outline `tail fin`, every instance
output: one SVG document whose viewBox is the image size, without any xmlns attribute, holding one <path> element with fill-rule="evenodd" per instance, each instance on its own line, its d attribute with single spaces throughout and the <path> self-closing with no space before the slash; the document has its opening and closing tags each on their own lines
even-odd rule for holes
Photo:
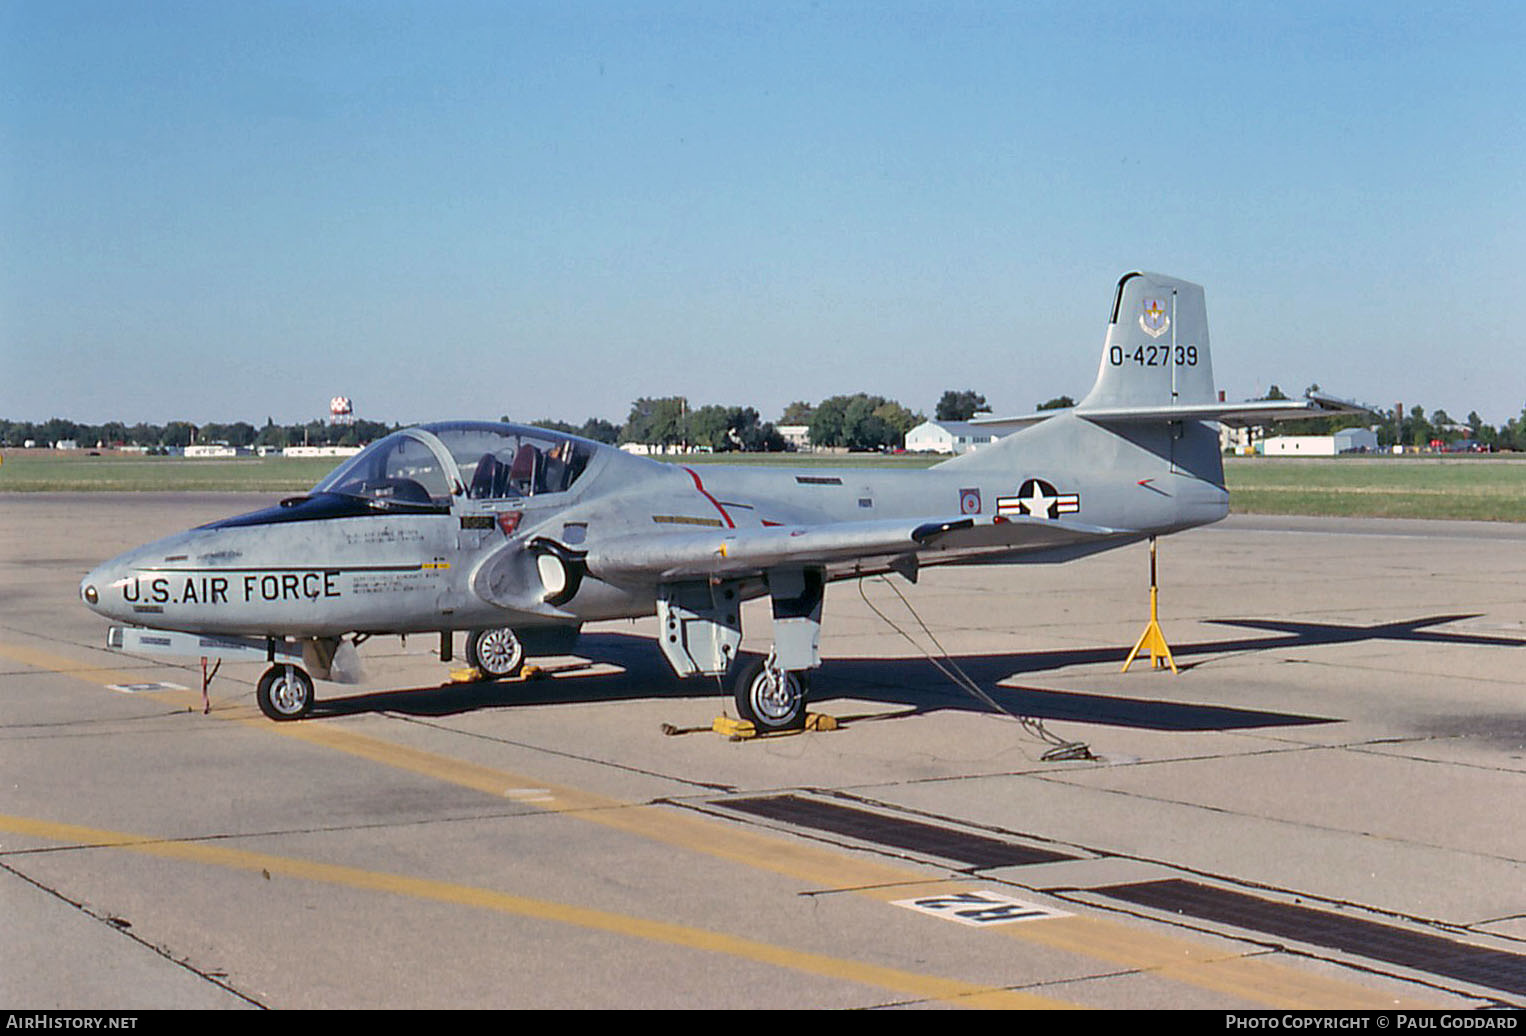
<svg viewBox="0 0 1526 1036">
<path fill-rule="evenodd" d="M 1155 459 L 1138 458 L 1138 471 L 1150 470 L 1151 463 L 1163 462 L 1170 473 L 1188 474 L 1217 487 L 1223 482 L 1217 431 L 1204 422 L 1216 420 L 1224 405 L 1218 402 L 1212 374 L 1204 289 L 1196 284 L 1152 273 L 1129 273 L 1118 282 L 1095 385 L 1070 414 L 1083 423 L 1047 422 L 1045 413 L 1023 418 L 984 420 L 979 424 L 1019 429 L 1043 422 L 1026 436 L 1013 435 L 984 450 L 949 461 L 973 468 L 1001 465 L 1003 453 L 1024 449 L 1019 440 L 1034 443 L 1046 436 L 1069 437 L 1054 448 L 1076 454 L 1085 452 L 1077 443 L 1098 443 L 1097 435 L 1107 436 L 1110 450 L 1126 441 Z"/>
<path fill-rule="evenodd" d="M 1081 418 L 1111 424 L 1198 421 L 1246 424 L 1343 413 L 1365 413 L 1369 408 L 1329 397 L 1313 396 L 1307 399 L 1227 403 L 1219 401 L 1213 381 L 1204 291 L 1199 285 L 1157 274 L 1136 272 L 1123 276 L 1117 287 L 1096 381 L 1087 396 L 1070 412 Z M 1001 435 L 1042 423 L 1064 411 L 1049 410 L 1023 416 L 976 418 L 973 423 Z"/>
<path fill-rule="evenodd" d="M 1217 402 L 1212 374 L 1204 290 L 1200 285 L 1156 274 L 1135 272 L 1123 276 L 1118 285 L 1095 386 L 1077 408 L 1077 413 L 1135 408 L 1160 408 Z"/>
</svg>

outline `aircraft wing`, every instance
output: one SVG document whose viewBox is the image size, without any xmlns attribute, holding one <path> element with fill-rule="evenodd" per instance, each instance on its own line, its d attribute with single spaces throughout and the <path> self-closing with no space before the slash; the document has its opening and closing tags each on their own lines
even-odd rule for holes
<svg viewBox="0 0 1526 1036">
<path fill-rule="evenodd" d="M 757 529 L 630 535 L 594 545 L 584 558 L 590 575 L 615 584 L 649 584 L 714 576 L 734 578 L 782 566 L 822 566 L 843 574 L 855 569 L 884 570 L 892 560 L 916 558 L 923 563 L 1047 549 L 1127 535 L 1129 531 L 1028 517 L 1001 518 L 964 516 L 879 520 Z"/>
</svg>

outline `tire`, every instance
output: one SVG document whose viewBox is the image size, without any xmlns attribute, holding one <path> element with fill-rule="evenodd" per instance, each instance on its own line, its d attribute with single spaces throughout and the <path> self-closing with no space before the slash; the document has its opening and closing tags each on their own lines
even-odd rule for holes
<svg viewBox="0 0 1526 1036">
<path fill-rule="evenodd" d="M 519 673 L 525 661 L 525 650 L 519 638 L 511 628 L 501 627 L 495 629 L 471 631 L 466 644 L 466 656 L 469 664 L 493 680 L 509 678 Z"/>
<path fill-rule="evenodd" d="M 742 667 L 736 682 L 734 692 L 736 708 L 742 719 L 750 721 L 758 731 L 765 732 L 804 728 L 809 690 L 809 677 L 806 671 L 784 671 L 781 687 L 777 672 L 769 669 L 764 659 L 756 659 Z"/>
<path fill-rule="evenodd" d="M 273 666 L 262 675 L 257 686 L 257 701 L 260 709 L 265 716 L 276 721 L 289 721 L 304 718 L 310 713 L 315 699 L 314 685 L 311 677 L 300 667 L 282 664 Z"/>
</svg>

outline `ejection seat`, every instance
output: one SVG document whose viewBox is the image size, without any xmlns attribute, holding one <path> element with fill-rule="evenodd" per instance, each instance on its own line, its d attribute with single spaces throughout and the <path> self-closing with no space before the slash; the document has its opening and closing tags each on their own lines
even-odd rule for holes
<svg viewBox="0 0 1526 1036">
<path fill-rule="evenodd" d="M 508 471 L 508 491 L 513 494 L 527 496 L 534 494 L 542 462 L 542 455 L 534 445 L 526 443 L 520 446 Z"/>
<path fill-rule="evenodd" d="M 469 499 L 484 499 L 491 498 L 495 470 L 499 464 L 496 459 L 491 452 L 483 455 L 476 464 L 470 488 L 468 494 Z"/>
</svg>

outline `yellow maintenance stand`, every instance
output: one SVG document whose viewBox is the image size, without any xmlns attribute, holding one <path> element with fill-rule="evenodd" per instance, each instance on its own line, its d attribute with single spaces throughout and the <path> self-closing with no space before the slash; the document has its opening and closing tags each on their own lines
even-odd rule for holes
<svg viewBox="0 0 1526 1036">
<path fill-rule="evenodd" d="M 1158 622 L 1158 602 L 1156 538 L 1152 536 L 1149 541 L 1150 547 L 1150 597 L 1148 625 L 1134 646 L 1122 668 L 1122 672 L 1126 673 L 1141 650 L 1147 647 L 1150 653 L 1152 669 L 1162 668 L 1168 663 L 1174 675 L 1179 673 Z"/>
</svg>

